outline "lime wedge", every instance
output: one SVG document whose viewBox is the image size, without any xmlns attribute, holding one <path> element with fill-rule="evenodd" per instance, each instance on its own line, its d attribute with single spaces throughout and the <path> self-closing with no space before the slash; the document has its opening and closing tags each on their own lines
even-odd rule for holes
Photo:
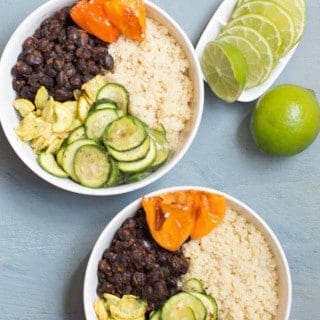
<svg viewBox="0 0 320 320">
<path fill-rule="evenodd" d="M 261 80 L 261 82 L 265 81 L 270 74 L 272 70 L 274 63 L 274 59 L 272 51 L 270 46 L 263 36 L 258 32 L 254 29 L 243 26 L 234 26 L 226 29 L 220 34 L 219 39 L 229 35 L 234 36 L 238 36 L 244 38 L 252 43 L 259 52 L 261 56 L 264 69 L 264 75 Z"/>
<path fill-rule="evenodd" d="M 216 41 L 210 41 L 205 47 L 201 59 L 201 65 L 203 72 L 212 91 L 221 99 L 229 103 L 236 101 L 243 91 L 246 82 L 247 68 L 247 64 L 240 50 L 233 46 L 227 43 L 223 43 Z"/>
<path fill-rule="evenodd" d="M 245 88 L 250 88 L 260 84 L 263 79 L 265 71 L 261 55 L 254 45 L 248 40 L 244 38 L 237 36 L 226 35 L 226 36 L 219 38 L 220 41 L 228 43 L 239 49 L 242 54 L 247 62 L 248 70 L 247 78 Z"/>
<path fill-rule="evenodd" d="M 278 59 L 278 52 L 280 48 L 281 44 L 281 39 L 280 34 L 275 24 L 265 17 L 261 15 L 257 14 L 245 14 L 247 15 L 240 16 L 227 23 L 226 30 L 235 26 L 245 26 L 253 29 L 260 33 L 266 40 L 271 48 L 274 58 L 276 62 Z"/>
<path fill-rule="evenodd" d="M 293 47 L 295 39 L 295 30 L 294 25 L 292 19 L 286 10 L 281 6 L 276 3 L 270 1 L 257 0 L 244 3 L 235 10 L 233 14 L 233 18 L 252 13 L 257 14 L 263 15 L 268 19 L 275 24 L 280 33 L 282 43 L 279 52 L 280 57 L 285 54 Z"/>
</svg>

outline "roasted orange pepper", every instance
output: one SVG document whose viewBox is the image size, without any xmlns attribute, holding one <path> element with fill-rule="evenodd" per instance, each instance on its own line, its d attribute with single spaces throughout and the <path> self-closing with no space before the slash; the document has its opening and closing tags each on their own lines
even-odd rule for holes
<svg viewBox="0 0 320 320">
<path fill-rule="evenodd" d="M 147 223 L 151 234 L 155 241 L 162 247 L 170 251 L 175 251 L 179 249 L 188 238 L 198 239 L 207 234 L 223 220 L 226 209 L 226 201 L 223 196 L 195 190 L 183 191 L 166 193 L 156 197 L 142 198 L 142 205 L 145 211 Z"/>
<path fill-rule="evenodd" d="M 119 30 L 113 25 L 111 23 L 105 13 L 103 7 L 104 9 L 105 0 L 80 0 L 73 6 L 70 12 L 71 17 L 76 24 L 84 30 L 89 33 L 106 42 L 113 42 L 117 40 L 120 34 Z"/>
<path fill-rule="evenodd" d="M 141 41 L 145 38 L 146 24 L 146 8 L 145 3 L 141 0 L 105 0 L 104 10 L 107 16 L 111 23 L 119 29 L 121 33 L 130 38 L 134 40 Z"/>
<path fill-rule="evenodd" d="M 226 208 L 226 201 L 224 197 L 216 194 L 203 193 L 198 194 L 199 200 L 197 208 L 195 222 L 192 231 L 190 235 L 192 239 L 198 239 L 204 236 L 212 231 L 223 219 L 225 214 Z"/>
</svg>

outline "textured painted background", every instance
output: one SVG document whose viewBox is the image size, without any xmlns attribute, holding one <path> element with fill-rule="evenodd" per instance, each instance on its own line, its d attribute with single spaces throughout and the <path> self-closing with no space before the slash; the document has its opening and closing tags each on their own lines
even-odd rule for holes
<svg viewBox="0 0 320 320">
<path fill-rule="evenodd" d="M 121 196 L 95 198 L 77 195 L 55 188 L 36 176 L 16 157 L 0 128 L 0 320 L 59 320 L 84 319 L 82 304 L 82 286 L 84 273 L 89 253 L 97 237 L 109 220 L 126 204 L 147 192 L 167 186 L 190 184 L 213 187 L 229 193 L 243 201 L 256 210 L 270 225 L 282 243 L 291 268 L 293 281 L 293 302 L 291 320 L 302 320 L 319 319 L 320 281 L 320 138 L 305 152 L 294 157 L 281 159 L 266 156 L 256 150 L 248 130 L 248 118 L 254 103 L 228 105 L 216 99 L 206 88 L 204 116 L 197 136 L 189 152 L 173 170 L 159 181 L 144 189 Z M 291 61 L 276 83 L 295 83 L 314 89 L 320 99 L 320 38 L 319 1 L 307 0 L 307 23 L 304 37 Z M 154 1 L 175 18 L 195 45 L 207 22 L 219 4 L 219 0 L 176 1 L 158 0 Z M 0 51 L 2 51 L 11 34 L 24 17 L 45 1 L 37 0 L 22 1 L 14 0 L 6 1 L 0 0 Z M 1 105 L 0 96 L 0 109 L 9 107 Z"/>
</svg>

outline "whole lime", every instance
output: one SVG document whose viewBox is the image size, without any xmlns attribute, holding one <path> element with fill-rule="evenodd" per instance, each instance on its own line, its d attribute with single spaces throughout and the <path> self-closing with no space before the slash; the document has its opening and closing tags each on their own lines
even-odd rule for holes
<svg viewBox="0 0 320 320">
<path fill-rule="evenodd" d="M 320 106 L 313 91 L 296 85 L 287 84 L 281 85 L 270 90 L 259 99 L 251 115 L 251 131 L 253 138 L 259 149 L 267 153 L 280 156 L 288 156 L 296 154 L 306 149 L 316 138 L 320 130 Z"/>
</svg>

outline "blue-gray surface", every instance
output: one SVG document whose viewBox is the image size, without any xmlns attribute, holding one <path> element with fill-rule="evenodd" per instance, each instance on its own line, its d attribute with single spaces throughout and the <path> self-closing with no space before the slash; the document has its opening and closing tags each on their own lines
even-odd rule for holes
<svg viewBox="0 0 320 320">
<path fill-rule="evenodd" d="M 204 114 L 200 129 L 191 148 L 179 164 L 162 179 L 146 188 L 128 194 L 111 197 L 93 197 L 77 195 L 55 188 L 33 174 L 18 158 L 9 145 L 0 128 L 0 320 L 33 320 L 84 319 L 82 304 L 82 287 L 84 273 L 89 253 L 97 237 L 107 223 L 123 206 L 145 193 L 159 188 L 177 185 L 197 185 L 214 187 L 239 198 L 257 211 L 270 225 L 280 240 L 287 255 L 293 278 L 293 301 L 291 319 L 296 320 L 319 319 L 320 281 L 320 138 L 305 152 L 290 158 L 273 158 L 260 153 L 255 148 L 248 129 L 248 118 L 254 103 L 228 105 L 215 98 L 206 87 Z M 291 61 L 276 83 L 295 83 L 314 89 L 320 99 L 320 38 L 319 1 L 307 0 L 307 23 L 304 37 Z M 154 1 L 175 18 L 195 44 L 211 15 L 219 5 L 219 0 L 175 1 L 158 0 Z M 0 0 L 0 51 L 2 51 L 11 34 L 25 16 L 41 4 L 44 0 Z"/>
</svg>

